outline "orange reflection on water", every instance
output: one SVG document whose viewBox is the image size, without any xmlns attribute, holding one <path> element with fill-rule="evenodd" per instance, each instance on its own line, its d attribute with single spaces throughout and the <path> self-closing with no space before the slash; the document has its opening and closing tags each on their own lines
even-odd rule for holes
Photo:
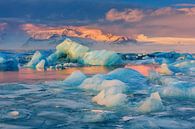
<svg viewBox="0 0 195 129">
<path fill-rule="evenodd" d="M 126 68 L 130 68 L 137 71 L 143 75 L 146 76 L 148 76 L 150 71 L 154 71 L 160 66 L 156 65 L 151 65 L 153 64 L 145 65 L 140 64 L 142 65 L 133 65 L 129 64 L 124 67 Z"/>
<path fill-rule="evenodd" d="M 106 73 L 113 69 L 114 68 L 108 68 L 101 66 L 91 66 L 87 67 L 78 67 L 68 68 L 63 70 L 57 71 L 58 70 L 46 71 L 38 71 L 31 69 L 27 68 L 23 68 L 18 71 L 4 72 L 0 72 L 0 83 L 15 82 L 37 82 L 44 80 L 44 81 L 53 80 L 63 80 L 69 75 L 73 72 L 79 70 L 88 75 L 91 75 L 101 73 Z"/>
</svg>

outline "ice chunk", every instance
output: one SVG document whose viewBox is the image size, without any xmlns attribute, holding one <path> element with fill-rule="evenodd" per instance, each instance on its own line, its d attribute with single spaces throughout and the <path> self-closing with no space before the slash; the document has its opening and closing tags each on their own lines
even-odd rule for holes
<svg viewBox="0 0 195 129">
<path fill-rule="evenodd" d="M 81 88 L 86 89 L 93 90 L 97 91 L 99 88 L 101 84 L 106 78 L 106 76 L 101 74 L 96 74 L 98 75 L 95 75 L 90 78 L 85 79 L 80 86 Z"/>
<path fill-rule="evenodd" d="M 46 69 L 46 63 L 45 59 L 43 59 L 36 65 L 36 69 L 39 71 L 41 71 Z"/>
<path fill-rule="evenodd" d="M 120 65 L 122 64 L 122 60 L 121 56 L 120 56 L 116 53 L 112 51 L 100 50 L 93 50 L 95 51 L 91 51 L 85 54 L 83 58 L 84 62 L 84 64 L 91 65 L 103 65 L 107 66 L 114 65 Z"/>
<path fill-rule="evenodd" d="M 171 70 L 169 69 L 167 64 L 163 63 L 160 67 L 160 68 L 157 69 L 157 72 L 161 73 L 159 74 L 168 75 L 172 75 L 173 74 Z"/>
<path fill-rule="evenodd" d="M 153 93 L 152 92 L 151 96 L 141 103 L 142 104 L 138 107 L 138 111 L 143 112 L 141 113 L 146 113 L 158 111 L 163 109 L 163 106 L 159 93 L 157 92 Z"/>
<path fill-rule="evenodd" d="M 185 91 L 181 91 L 183 90 L 179 88 L 174 86 L 166 86 L 168 87 L 163 87 L 160 91 L 160 95 L 161 93 L 162 97 L 175 98 L 181 98 L 185 97 Z"/>
<path fill-rule="evenodd" d="M 44 59 L 44 56 L 41 52 L 37 51 L 36 51 L 33 56 L 30 62 L 27 63 L 26 67 L 35 68 L 38 63 L 43 59 Z"/>
<path fill-rule="evenodd" d="M 81 84 L 87 77 L 87 76 L 80 71 L 76 71 L 74 72 L 63 81 L 66 85 L 71 86 L 77 86 Z"/>
<path fill-rule="evenodd" d="M 57 61 L 60 57 L 64 55 L 62 52 L 57 50 L 58 51 L 56 51 L 47 57 L 47 61 L 49 65 L 55 65 Z"/>
<path fill-rule="evenodd" d="M 100 91 L 104 89 L 113 87 L 117 87 L 119 91 L 125 92 L 127 88 L 127 85 L 119 80 L 104 80 L 99 87 L 96 88 Z"/>
<path fill-rule="evenodd" d="M 181 82 L 181 81 L 177 83 L 175 83 L 175 84 L 171 86 L 167 86 L 160 89 L 159 91 L 162 97 L 171 98 L 186 99 L 195 100 L 195 86 L 194 88 L 193 84 L 191 84 L 188 82 L 184 83 L 186 82 Z"/>
<path fill-rule="evenodd" d="M 113 80 L 111 79 L 116 79 L 121 81 L 125 83 L 127 83 L 131 86 L 139 87 L 140 86 L 144 86 L 142 85 L 146 84 L 146 78 L 138 72 L 132 69 L 126 68 L 120 68 L 116 69 L 112 71 L 107 74 L 108 78 L 108 79 Z"/>
<path fill-rule="evenodd" d="M 108 107 L 117 106 L 124 104 L 125 104 L 125 103 L 127 99 L 127 95 L 123 94 L 122 92 L 123 92 L 121 88 L 119 87 L 109 87 L 111 88 L 107 88 L 103 90 L 96 96 L 92 98 L 92 101 L 95 102 L 100 105 L 104 105 Z"/>
<path fill-rule="evenodd" d="M 12 111 L 8 113 L 10 116 L 14 117 L 18 117 L 19 116 L 19 112 L 17 111 Z"/>
<path fill-rule="evenodd" d="M 100 110 L 92 110 L 91 112 L 87 113 L 84 117 L 84 122 L 93 122 L 91 123 L 98 122 L 104 122 L 112 120 L 112 119 L 116 117 L 112 114 L 114 113 L 110 111 Z"/>
<path fill-rule="evenodd" d="M 82 60 L 82 58 L 90 49 L 88 47 L 81 45 L 76 42 L 73 41 L 67 38 L 68 39 L 66 39 L 60 44 L 56 47 L 57 51 L 58 51 L 62 53 L 67 54 L 70 59 L 77 60 Z"/>
<path fill-rule="evenodd" d="M 3 54 L 0 53 L 0 71 L 14 71 L 18 70 L 18 64 L 17 60 L 13 57 Z"/>
</svg>

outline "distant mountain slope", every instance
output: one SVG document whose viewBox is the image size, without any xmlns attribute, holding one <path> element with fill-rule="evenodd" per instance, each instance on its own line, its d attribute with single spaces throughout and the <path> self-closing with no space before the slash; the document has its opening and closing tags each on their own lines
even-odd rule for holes
<svg viewBox="0 0 195 129">
<path fill-rule="evenodd" d="M 45 40 L 49 39 L 54 36 L 62 36 L 78 38 L 83 38 L 93 40 L 98 42 L 111 43 L 115 43 L 126 42 L 130 40 L 128 37 L 121 36 L 108 33 L 104 33 L 102 30 L 98 29 L 91 28 L 84 26 L 66 26 L 54 27 L 43 25 L 27 24 L 23 24 L 22 26 L 22 30 L 24 30 L 32 39 L 39 40 Z"/>
</svg>

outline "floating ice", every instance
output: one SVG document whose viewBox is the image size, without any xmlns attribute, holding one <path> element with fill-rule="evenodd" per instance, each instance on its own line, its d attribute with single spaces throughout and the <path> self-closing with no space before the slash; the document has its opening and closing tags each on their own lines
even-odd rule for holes
<svg viewBox="0 0 195 129">
<path fill-rule="evenodd" d="M 81 84 L 87 77 L 87 76 L 80 71 L 76 71 L 74 72 L 63 81 L 66 85 L 71 86 L 77 86 Z"/>
<path fill-rule="evenodd" d="M 89 51 L 89 48 L 79 44 L 80 43 L 78 43 L 67 38 L 68 39 L 66 39 L 60 44 L 56 47 L 57 51 L 61 52 L 62 53 L 67 54 L 69 58 L 75 60 L 82 61 L 83 56 Z"/>
<path fill-rule="evenodd" d="M 171 86 L 167 86 L 160 89 L 160 91 L 159 91 L 162 97 L 168 98 L 172 98 L 185 99 L 195 100 L 195 88 L 194 86 L 190 86 L 189 83 L 179 82 L 176 84 Z"/>
<path fill-rule="evenodd" d="M 116 69 L 112 71 L 107 74 L 107 78 L 111 80 L 114 79 L 116 79 L 128 84 L 129 86 L 133 86 L 137 87 L 144 86 L 145 83 L 146 85 L 146 78 L 138 72 L 132 69 L 126 68 L 119 68 L 117 69 Z"/>
<path fill-rule="evenodd" d="M 138 111 L 143 112 L 141 113 L 146 113 L 158 111 L 163 109 L 163 106 L 159 93 L 157 92 L 153 93 L 152 92 L 151 96 L 141 103 L 142 104 L 138 107 Z"/>
<path fill-rule="evenodd" d="M 100 105 L 104 105 L 108 107 L 117 106 L 124 104 L 125 104 L 125 103 L 127 99 L 127 95 L 123 94 L 122 92 L 123 92 L 121 88 L 119 87 L 110 87 L 112 88 L 107 88 L 103 90 L 96 96 L 92 98 L 92 101 L 95 102 Z"/>
<path fill-rule="evenodd" d="M 45 59 L 43 59 L 36 65 L 36 69 L 40 71 L 47 69 L 46 68 L 46 63 Z"/>
<path fill-rule="evenodd" d="M 0 71 L 14 71 L 18 70 L 18 64 L 17 60 L 13 57 L 6 55 L 0 53 Z"/>
<path fill-rule="evenodd" d="M 62 52 L 57 50 L 58 51 L 56 51 L 47 57 L 47 61 L 49 65 L 55 65 L 58 59 L 63 55 L 64 55 Z"/>
<path fill-rule="evenodd" d="M 90 122 L 94 123 L 99 122 L 105 122 L 110 120 L 114 118 L 115 116 L 114 117 L 113 112 L 109 111 L 101 110 L 91 110 L 91 112 L 87 113 L 84 117 L 84 122 Z"/>
<path fill-rule="evenodd" d="M 90 78 L 85 79 L 80 86 L 81 88 L 86 89 L 93 90 L 97 91 L 99 88 L 101 84 L 106 78 L 106 76 L 101 74 L 96 74 L 98 75 L 95 75 Z"/>
<path fill-rule="evenodd" d="M 15 117 L 19 116 L 19 112 L 17 111 L 12 111 L 8 113 L 10 116 Z"/>
<path fill-rule="evenodd" d="M 125 92 L 126 92 L 127 88 L 127 85 L 119 80 L 104 80 L 99 87 L 96 88 L 100 91 L 107 88 L 115 87 L 120 91 L 122 92 L 120 93 Z"/>
<path fill-rule="evenodd" d="M 26 66 L 26 67 L 35 68 L 38 63 L 43 59 L 46 57 L 41 53 L 42 52 L 36 51 L 33 56 L 30 62 L 29 61 L 27 65 Z"/>
<path fill-rule="evenodd" d="M 167 64 L 163 63 L 160 67 L 160 68 L 157 69 L 157 72 L 161 73 L 159 74 L 168 75 L 172 75 L 173 74 L 171 70 L 169 69 Z"/>
<path fill-rule="evenodd" d="M 122 63 L 122 58 L 116 53 L 111 51 L 101 50 L 93 50 L 95 51 L 91 51 L 85 54 L 83 58 L 84 62 L 84 64 L 91 65 L 103 65 L 107 66 L 116 65 L 121 65 Z"/>
</svg>

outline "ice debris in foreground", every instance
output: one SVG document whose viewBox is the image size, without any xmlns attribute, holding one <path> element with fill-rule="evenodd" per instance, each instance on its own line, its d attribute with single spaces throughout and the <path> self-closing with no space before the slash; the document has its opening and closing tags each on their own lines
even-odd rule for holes
<svg viewBox="0 0 195 129">
<path fill-rule="evenodd" d="M 92 98 L 92 101 L 100 105 L 108 106 L 109 107 L 123 105 L 127 101 L 127 97 L 126 93 L 130 91 L 132 92 L 132 89 L 136 88 L 140 89 L 140 85 L 142 89 L 143 88 L 145 83 L 146 83 L 146 79 L 144 76 L 137 72 L 131 69 L 125 68 L 120 68 L 116 69 L 107 74 L 98 74 L 91 77 L 87 78 L 80 72 L 75 72 L 68 77 L 65 81 L 65 84 L 69 84 L 70 83 L 74 85 L 78 85 L 80 83 L 81 83 L 79 87 L 84 89 L 89 90 L 99 91 L 98 95 Z M 74 84 L 77 79 L 78 81 L 78 84 Z M 143 83 L 142 85 L 140 84 Z"/>
<path fill-rule="evenodd" d="M 159 111 L 163 109 L 163 105 L 159 94 L 158 92 L 154 92 L 156 93 L 152 93 L 151 96 L 141 103 L 141 104 L 138 108 L 139 111 L 143 113 L 147 113 L 152 112 Z"/>
<path fill-rule="evenodd" d="M 110 87 L 112 88 L 107 88 L 103 90 L 96 96 L 92 98 L 92 101 L 95 102 L 100 105 L 104 105 L 109 107 L 114 106 L 125 104 L 125 103 L 127 99 L 127 95 L 122 93 L 121 89 L 119 88 L 121 87 Z"/>
</svg>

